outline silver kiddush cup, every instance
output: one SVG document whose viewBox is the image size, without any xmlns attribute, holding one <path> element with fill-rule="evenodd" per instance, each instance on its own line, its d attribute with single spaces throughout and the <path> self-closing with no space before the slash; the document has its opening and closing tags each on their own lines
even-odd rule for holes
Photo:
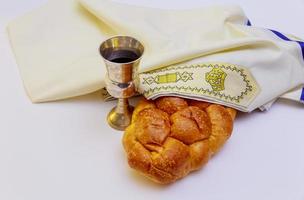
<svg viewBox="0 0 304 200">
<path fill-rule="evenodd" d="M 100 47 L 100 53 L 104 60 L 107 70 L 107 74 L 105 78 L 106 86 L 108 93 L 112 96 L 118 99 L 117 106 L 112 109 L 108 115 L 107 120 L 111 127 L 117 130 L 124 130 L 131 122 L 133 108 L 129 106 L 128 99 L 129 98 L 135 95 L 135 86 L 133 80 L 136 75 L 139 64 L 144 51 L 144 47 L 139 41 L 134 38 L 127 36 L 115 36 L 103 42 Z"/>
</svg>

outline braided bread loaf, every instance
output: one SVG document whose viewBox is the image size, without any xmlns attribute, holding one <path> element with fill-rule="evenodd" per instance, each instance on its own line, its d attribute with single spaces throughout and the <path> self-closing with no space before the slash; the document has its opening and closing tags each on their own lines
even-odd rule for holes
<svg viewBox="0 0 304 200">
<path fill-rule="evenodd" d="M 233 128 L 233 123 L 236 113 L 234 109 L 228 108 L 218 105 L 175 97 L 162 97 L 154 101 L 148 101 L 144 99 L 138 104 L 134 111 L 131 124 L 126 130 L 123 137 L 123 143 L 127 156 L 130 167 L 134 168 L 156 182 L 164 184 L 170 183 L 185 176 L 190 172 L 198 169 L 208 162 L 209 158 L 219 150 L 230 136 Z"/>
</svg>

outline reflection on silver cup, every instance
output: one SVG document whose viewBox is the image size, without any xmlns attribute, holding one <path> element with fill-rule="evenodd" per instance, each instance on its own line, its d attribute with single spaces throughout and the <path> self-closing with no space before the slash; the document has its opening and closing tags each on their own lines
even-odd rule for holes
<svg viewBox="0 0 304 200">
<path fill-rule="evenodd" d="M 132 109 L 128 103 L 128 98 L 133 96 L 135 93 L 135 88 L 133 80 L 136 75 L 140 60 L 142 55 L 144 51 L 144 47 L 139 41 L 134 38 L 127 36 L 115 36 L 103 42 L 100 47 L 100 53 L 104 60 L 107 69 L 106 82 L 107 92 L 108 90 L 109 94 L 118 99 L 118 103 L 116 107 L 112 109 L 108 116 L 107 120 L 110 126 L 118 130 L 123 130 L 131 123 Z"/>
</svg>

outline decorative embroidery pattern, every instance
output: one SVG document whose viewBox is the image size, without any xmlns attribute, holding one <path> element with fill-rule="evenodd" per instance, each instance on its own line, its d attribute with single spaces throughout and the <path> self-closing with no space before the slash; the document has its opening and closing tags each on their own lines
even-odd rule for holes
<svg viewBox="0 0 304 200">
<path fill-rule="evenodd" d="M 241 106 L 246 106 L 256 97 L 259 92 L 259 87 L 248 70 L 232 64 L 214 63 L 210 63 L 206 64 L 202 64 L 185 66 L 171 66 L 139 74 L 139 92 L 143 94 L 148 98 L 153 98 L 153 96 L 157 96 L 163 94 L 170 94 L 192 96 L 206 98 L 213 98 L 221 101 L 240 105 Z"/>
<path fill-rule="evenodd" d="M 215 67 L 210 71 L 211 72 L 206 73 L 205 78 L 206 80 L 211 86 L 214 91 L 221 91 L 225 89 L 224 84 L 225 79 L 227 75 L 224 71 L 219 68 Z"/>
<path fill-rule="evenodd" d="M 152 83 L 161 84 L 168 83 L 172 83 L 176 82 L 181 81 L 187 82 L 189 80 L 193 80 L 193 73 L 189 73 L 186 71 L 182 73 L 182 74 L 178 72 L 174 73 L 169 73 L 162 75 L 158 75 L 154 77 L 152 76 L 147 77 L 149 78 L 144 78 L 143 84 L 146 84 L 151 85 Z"/>
</svg>

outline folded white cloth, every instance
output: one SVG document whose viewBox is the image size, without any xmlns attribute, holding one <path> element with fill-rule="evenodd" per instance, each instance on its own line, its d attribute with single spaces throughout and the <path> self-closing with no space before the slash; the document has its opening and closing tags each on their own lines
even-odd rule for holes
<svg viewBox="0 0 304 200">
<path fill-rule="evenodd" d="M 299 101 L 304 100 L 302 89 L 304 82 L 304 43 L 295 37 L 272 30 L 250 26 L 250 22 L 240 8 L 236 6 L 214 6 L 189 10 L 167 10 L 126 5 L 106 0 L 83 0 L 79 1 L 71 0 L 53 0 L 37 10 L 15 20 L 8 25 L 9 34 L 26 90 L 29 96 L 33 102 L 39 102 L 57 100 L 89 93 L 101 89 L 104 85 L 105 66 L 97 50 L 101 42 L 112 35 L 130 35 L 140 40 L 145 45 L 145 52 L 141 64 L 137 84 L 138 90 L 149 98 L 155 98 L 162 95 L 176 95 L 205 100 L 231 106 L 239 110 L 250 112 L 256 108 L 267 109 L 279 96 Z"/>
</svg>

